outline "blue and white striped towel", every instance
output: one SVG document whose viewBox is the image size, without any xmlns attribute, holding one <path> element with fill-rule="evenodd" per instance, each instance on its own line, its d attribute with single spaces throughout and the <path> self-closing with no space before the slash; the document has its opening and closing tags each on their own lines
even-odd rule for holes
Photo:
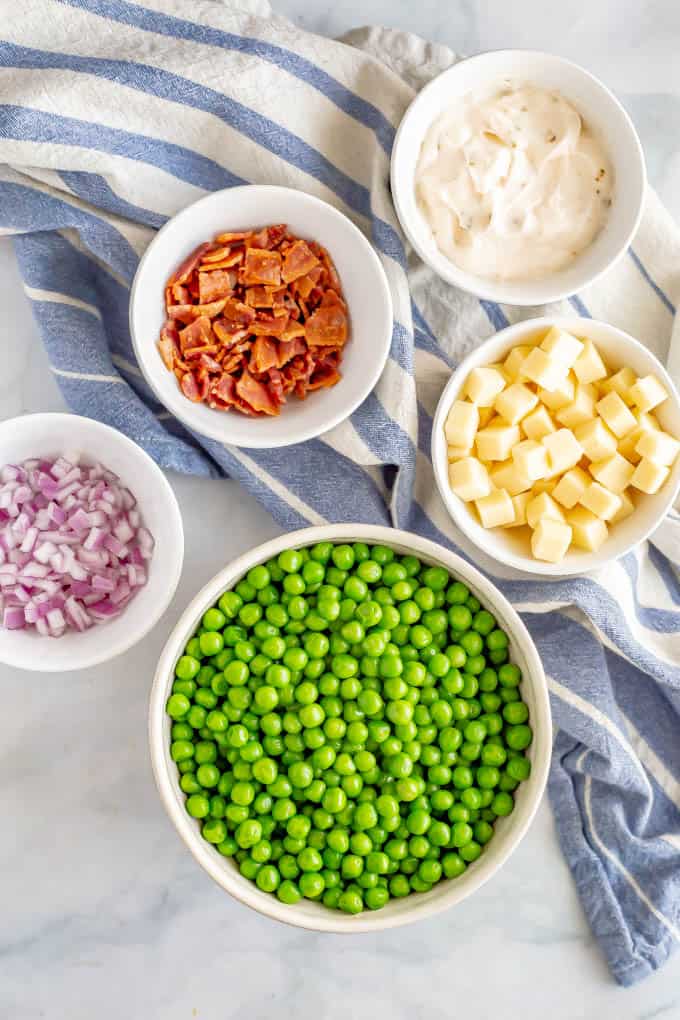
<svg viewBox="0 0 680 1020">
<path fill-rule="evenodd" d="M 126 431 L 165 468 L 206 476 L 227 472 L 263 501 L 285 527 L 358 519 L 410 528 L 446 545 L 462 545 L 435 492 L 429 459 L 431 416 L 452 364 L 481 339 L 527 312 L 476 300 L 436 280 L 407 250 L 396 220 L 388 185 L 389 157 L 396 126 L 417 87 L 456 58 L 450 51 L 381 29 L 354 33 L 342 43 L 311 36 L 272 14 L 264 0 L 212 1 L 34 0 L 0 22 L 0 230 L 12 234 L 23 278 L 55 374 L 71 407 Z M 304 189 L 339 207 L 367 233 L 380 255 L 392 289 L 395 317 L 391 356 L 377 389 L 350 419 L 324 437 L 284 451 L 240 451 L 190 434 L 158 405 L 135 364 L 127 326 L 128 291 L 142 250 L 165 219 L 206 192 L 244 182 L 273 182 Z M 547 666 L 557 732 L 550 790 L 560 836 L 589 920 L 618 982 L 629 985 L 659 967 L 680 939 L 680 602 L 678 525 L 669 520 L 650 543 L 594 577 L 546 583 L 504 574 L 489 561 L 481 563 L 523 613 Z M 680 262 L 680 235 L 652 194 L 632 250 L 604 280 L 558 309 L 607 319 L 642 338 L 665 358 L 675 311 L 671 298 Z"/>
</svg>

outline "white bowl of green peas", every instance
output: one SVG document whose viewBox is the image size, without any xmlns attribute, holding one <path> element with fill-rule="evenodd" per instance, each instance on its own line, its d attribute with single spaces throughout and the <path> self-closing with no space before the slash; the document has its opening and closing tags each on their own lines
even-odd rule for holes
<svg viewBox="0 0 680 1020">
<path fill-rule="evenodd" d="M 161 799 L 181 838 L 204 870 L 239 901 L 269 917 L 308 929 L 343 933 L 381 930 L 420 920 L 468 898 L 504 864 L 529 828 L 546 785 L 552 741 L 551 718 L 545 677 L 537 651 L 522 621 L 499 591 L 471 565 L 444 548 L 414 534 L 377 526 L 346 524 L 304 529 L 263 544 L 226 566 L 195 597 L 174 628 L 160 657 L 151 695 L 149 729 L 152 764 Z"/>
</svg>

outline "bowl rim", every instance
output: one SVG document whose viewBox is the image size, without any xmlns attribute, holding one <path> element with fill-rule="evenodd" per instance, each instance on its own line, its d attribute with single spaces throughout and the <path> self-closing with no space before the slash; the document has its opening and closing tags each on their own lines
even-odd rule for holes
<svg viewBox="0 0 680 1020">
<path fill-rule="evenodd" d="M 0 639 L 0 663 L 32 672 L 51 673 L 64 673 L 98 666 L 119 656 L 143 639 L 155 625 L 169 606 L 180 580 L 184 558 L 184 533 L 182 517 L 176 497 L 164 473 L 149 454 L 125 434 L 98 420 L 68 412 L 38 412 L 23 414 L 0 422 L 0 435 L 30 419 L 45 426 L 45 431 L 53 430 L 58 436 L 63 428 L 63 435 L 67 437 L 70 423 L 75 419 L 85 423 L 87 428 L 102 435 L 109 441 L 127 449 L 135 457 L 147 465 L 160 493 L 171 521 L 170 526 L 179 541 L 172 543 L 178 550 L 172 575 L 154 604 L 153 610 L 144 616 L 131 617 L 130 625 L 124 635 L 115 645 L 102 640 L 100 652 L 94 651 L 74 664 L 59 666 L 46 657 L 34 666 L 25 657 L 6 654 Z M 99 628 L 102 638 L 106 638 L 107 628 Z M 63 446 L 68 449 L 69 441 L 66 437 Z"/>
<path fill-rule="evenodd" d="M 143 376 L 161 404 L 186 426 L 202 436 L 244 449 L 274 449 L 300 443 L 323 435 L 349 418 L 368 397 L 382 375 L 389 355 L 394 324 L 394 313 L 392 297 L 386 273 L 378 254 L 360 229 L 343 212 L 321 198 L 296 188 L 273 184 L 243 184 L 210 192 L 180 210 L 163 225 L 153 238 L 141 258 L 134 277 L 130 292 L 128 319 L 133 346 Z M 165 234 L 176 227 L 178 222 L 189 220 L 199 207 L 217 204 L 226 195 L 235 200 L 246 191 L 279 196 L 283 202 L 291 199 L 323 210 L 329 215 L 343 221 L 357 245 L 374 268 L 379 289 L 376 299 L 383 302 L 389 327 L 385 332 L 383 346 L 372 370 L 365 373 L 359 395 L 350 401 L 340 410 L 319 424 L 298 428 L 292 436 L 284 426 L 275 437 L 259 438 L 256 433 L 245 443 L 233 443 L 218 424 L 227 421 L 226 415 L 215 411 L 215 426 L 197 424 L 190 412 L 191 402 L 185 398 L 174 406 L 168 405 L 155 383 L 154 373 L 148 369 L 143 353 L 142 340 L 138 337 L 135 322 L 145 270 L 153 254 L 162 243 Z"/>
<path fill-rule="evenodd" d="M 351 523 L 306 528 L 284 534 L 249 550 L 232 561 L 210 579 L 189 603 L 174 626 L 160 655 L 150 694 L 148 732 L 152 771 L 163 806 L 180 837 L 196 861 L 221 888 L 245 905 L 270 918 L 309 930 L 338 933 L 360 933 L 396 928 L 436 914 L 471 896 L 505 864 L 527 832 L 534 818 L 547 784 L 552 745 L 552 721 L 546 676 L 534 642 L 519 615 L 498 588 L 470 563 L 444 547 L 410 532 L 384 526 Z M 531 681 L 536 723 L 536 757 L 532 762 L 531 783 L 516 824 L 504 833 L 504 845 L 497 859 L 481 858 L 474 864 L 476 880 L 463 890 L 453 882 L 435 898 L 427 902 L 415 902 L 408 914 L 384 918 L 377 911 L 351 917 L 338 911 L 320 910 L 309 916 L 263 892 L 236 872 L 219 865 L 209 846 L 194 829 L 177 796 L 178 784 L 166 762 L 164 729 L 166 700 L 172 680 L 174 664 L 197 620 L 221 593 L 252 567 L 291 547 L 342 539 L 400 545 L 439 563 L 473 586 L 494 610 L 502 614 L 504 627 L 512 629 L 512 638 L 521 650 Z"/>
<path fill-rule="evenodd" d="M 638 229 L 642 217 L 647 186 L 647 172 L 643 147 L 631 117 L 611 89 L 597 76 L 576 62 L 545 50 L 521 48 L 500 47 L 465 56 L 438 74 L 419 91 L 407 108 L 397 129 L 391 155 L 390 178 L 392 196 L 400 225 L 417 254 L 441 279 L 480 299 L 518 307 L 542 305 L 566 299 L 595 283 L 623 257 Z M 512 286 L 518 293 L 508 294 L 508 283 L 489 280 L 464 272 L 452 261 L 442 255 L 442 262 L 435 264 L 421 242 L 404 205 L 402 198 L 403 189 L 413 183 L 402 180 L 401 164 L 406 128 L 418 116 L 429 95 L 443 86 L 440 79 L 453 77 L 463 65 L 503 56 L 547 59 L 580 74 L 604 95 L 625 125 L 633 151 L 637 157 L 637 167 L 640 177 L 639 193 L 629 229 L 617 252 L 605 261 L 599 269 L 583 275 L 576 285 L 548 290 L 547 285 L 551 276 L 539 280 L 513 281 Z M 546 288 L 538 293 L 542 283 Z"/>
<path fill-rule="evenodd" d="M 670 398 L 680 413 L 680 397 L 672 378 L 656 356 L 641 342 L 623 330 L 604 321 L 582 317 L 555 315 L 523 319 L 504 328 L 482 342 L 463 359 L 452 373 L 439 399 L 433 419 L 430 452 L 434 475 L 438 490 L 448 514 L 473 545 L 495 561 L 522 571 L 547 578 L 565 578 L 589 574 L 620 559 L 646 540 L 662 522 L 680 492 L 680 470 L 674 484 L 670 485 L 663 510 L 641 535 L 616 554 L 603 555 L 601 550 L 606 549 L 606 542 L 597 553 L 591 555 L 597 559 L 589 566 L 564 566 L 546 563 L 510 552 L 501 554 L 495 550 L 481 547 L 470 527 L 471 517 L 464 504 L 449 488 L 438 448 L 447 413 L 461 388 L 465 377 L 487 348 L 498 343 L 519 344 L 524 336 L 554 326 L 571 332 L 575 321 L 606 330 L 622 343 L 639 350 L 650 359 L 669 393 Z"/>
</svg>

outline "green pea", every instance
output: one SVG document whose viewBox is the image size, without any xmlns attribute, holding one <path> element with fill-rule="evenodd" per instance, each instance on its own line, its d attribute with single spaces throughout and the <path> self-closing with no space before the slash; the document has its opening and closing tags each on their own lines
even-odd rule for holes
<svg viewBox="0 0 680 1020">
<path fill-rule="evenodd" d="M 526 749 L 531 743 L 533 735 L 530 726 L 524 724 L 508 726 L 506 733 L 506 741 L 508 746 L 514 750 L 520 751 Z"/>
</svg>

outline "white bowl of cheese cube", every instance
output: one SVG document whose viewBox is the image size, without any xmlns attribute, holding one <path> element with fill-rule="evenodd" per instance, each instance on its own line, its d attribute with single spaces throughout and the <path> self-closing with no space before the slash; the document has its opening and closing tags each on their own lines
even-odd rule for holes
<svg viewBox="0 0 680 1020">
<path fill-rule="evenodd" d="M 452 518 L 470 540 L 501 563 L 532 573 L 564 577 L 592 571 L 621 556 L 651 535 L 670 509 L 680 488 L 680 398 L 664 367 L 644 345 L 613 326 L 586 318 L 533 318 L 506 328 L 474 350 L 454 372 L 440 399 L 433 424 L 432 459 L 439 491 Z"/>
</svg>

